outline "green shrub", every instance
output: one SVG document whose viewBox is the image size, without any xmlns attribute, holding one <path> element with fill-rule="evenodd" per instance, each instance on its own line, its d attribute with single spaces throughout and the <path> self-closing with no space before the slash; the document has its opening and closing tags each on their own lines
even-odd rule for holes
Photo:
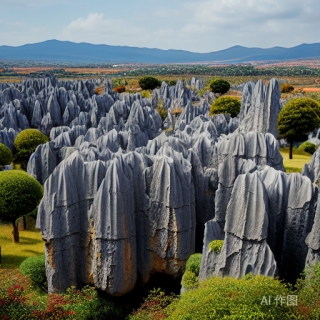
<svg viewBox="0 0 320 320">
<path fill-rule="evenodd" d="M 156 109 L 155 109 L 159 114 L 163 122 L 166 118 L 168 113 L 166 109 L 164 108 L 163 101 L 160 99 L 158 103 L 158 105 Z"/>
<path fill-rule="evenodd" d="M 210 251 L 214 251 L 216 253 L 220 253 L 223 246 L 224 241 L 222 240 L 213 240 L 215 241 L 211 241 L 208 246 Z"/>
<path fill-rule="evenodd" d="M 294 87 L 292 85 L 288 84 L 285 84 L 281 85 L 280 89 L 281 93 L 289 93 L 293 91 L 294 89 Z"/>
<path fill-rule="evenodd" d="M 177 301 L 178 297 L 177 295 L 173 294 L 166 295 L 159 287 L 150 291 L 147 298 L 145 299 L 143 303 L 138 310 L 134 310 L 129 317 L 130 320 L 144 320 L 149 319 L 153 320 L 167 318 L 163 311 L 164 309 L 174 301 Z"/>
<path fill-rule="evenodd" d="M 220 97 L 214 101 L 210 109 L 210 115 L 212 116 L 218 114 L 230 114 L 232 118 L 233 117 L 236 117 L 240 111 L 241 105 L 241 103 L 239 99 L 234 97 L 224 96 Z"/>
<path fill-rule="evenodd" d="M 306 152 L 310 154 L 312 154 L 316 151 L 317 147 L 316 145 L 308 141 L 306 141 L 304 142 L 300 145 L 298 149 L 302 151 Z"/>
<path fill-rule="evenodd" d="M 161 81 L 158 79 L 153 77 L 147 76 L 146 76 L 139 79 L 139 86 L 144 90 L 152 90 L 156 88 L 161 86 Z"/>
<path fill-rule="evenodd" d="M 312 267 L 310 266 L 304 270 L 303 274 L 303 278 L 298 280 L 297 285 L 298 289 L 299 303 L 297 310 L 297 315 L 304 319 L 320 319 L 320 262 L 318 262 Z"/>
<path fill-rule="evenodd" d="M 142 90 L 140 93 L 143 98 L 150 98 L 151 96 L 151 92 L 148 90 Z"/>
<path fill-rule="evenodd" d="M 194 273 L 190 271 L 185 271 L 185 273 L 183 275 L 181 283 L 184 288 L 187 289 L 192 289 L 197 287 L 198 285 L 198 278 L 195 273 Z"/>
<path fill-rule="evenodd" d="M 279 281 L 270 277 L 262 276 L 253 276 L 240 279 L 214 277 L 200 283 L 197 289 L 187 291 L 181 295 L 179 300 L 168 306 L 164 311 L 168 315 L 168 319 L 172 319 L 176 320 L 183 319 L 195 319 L 199 320 L 212 319 L 241 319 L 245 320 L 250 319 L 277 319 L 281 320 L 290 319 L 295 319 L 294 315 L 295 307 L 290 307 L 285 303 L 276 305 L 277 299 L 293 293 Z M 270 295 L 271 305 L 264 304 L 264 297 L 268 300 Z"/>
<path fill-rule="evenodd" d="M 198 253 L 191 255 L 187 261 L 186 266 L 186 271 L 188 271 L 192 272 L 197 276 L 199 275 L 200 267 L 202 256 L 202 254 Z"/>
<path fill-rule="evenodd" d="M 227 92 L 230 88 L 230 84 L 228 81 L 221 79 L 215 79 L 217 80 L 213 80 L 210 84 L 211 91 L 215 94 L 221 95 Z"/>
<path fill-rule="evenodd" d="M 12 154 L 10 149 L 5 145 L 0 142 L 0 167 L 5 165 L 9 165 L 12 161 Z"/>
<path fill-rule="evenodd" d="M 47 282 L 45 266 L 45 255 L 41 255 L 39 256 L 29 257 L 21 263 L 19 270 L 21 274 L 25 276 L 29 274 L 30 278 L 35 285 L 41 288 L 46 287 Z"/>
<path fill-rule="evenodd" d="M 30 156 L 34 152 L 38 145 L 43 144 L 49 141 L 48 137 L 40 131 L 36 129 L 25 129 L 18 134 L 14 141 L 14 162 L 22 164 L 23 169 L 25 170 L 28 161 Z"/>
</svg>

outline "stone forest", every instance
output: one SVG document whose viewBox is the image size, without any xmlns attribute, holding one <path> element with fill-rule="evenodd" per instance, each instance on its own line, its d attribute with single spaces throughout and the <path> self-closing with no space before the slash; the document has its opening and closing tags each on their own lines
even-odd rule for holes
<svg viewBox="0 0 320 320">
<path fill-rule="evenodd" d="M 200 97 L 193 88 L 202 89 L 202 79 L 193 79 L 193 86 L 188 86 L 181 79 L 171 86 L 164 82 L 147 98 L 138 93 L 115 93 L 110 79 L 60 80 L 49 74 L 41 78 L 26 78 L 21 83 L 3 84 L 0 93 L 0 142 L 12 150 L 17 133 L 29 128 L 37 129 L 50 138 L 48 142 L 39 145 L 28 161 L 26 171 L 43 186 L 43 197 L 37 209 L 36 227 L 40 229 L 45 249 L 45 268 L 48 293 L 63 293 L 73 286 L 80 289 L 87 284 L 113 297 L 121 297 L 146 284 L 153 275 L 163 274 L 174 280 L 183 275 L 187 260 L 195 253 L 202 253 L 198 277 L 200 282 L 213 277 L 240 279 L 249 274 L 276 277 L 293 285 L 306 267 L 315 265 L 320 259 L 320 208 L 318 194 L 318 185 L 320 169 L 320 149 L 315 152 L 310 163 L 305 165 L 301 173 L 286 174 L 279 148 L 277 118 L 282 107 L 278 79 L 243 83 L 240 113 L 235 117 L 225 114 L 210 115 L 210 106 L 217 97 L 210 91 Z M 160 100 L 167 113 L 163 120 L 156 109 Z M 211 250 L 210 244 L 217 240 L 221 241 L 221 250 Z M 96 87 L 104 88 L 101 94 L 96 93 Z M 182 286 L 181 292 L 188 290 Z"/>
</svg>

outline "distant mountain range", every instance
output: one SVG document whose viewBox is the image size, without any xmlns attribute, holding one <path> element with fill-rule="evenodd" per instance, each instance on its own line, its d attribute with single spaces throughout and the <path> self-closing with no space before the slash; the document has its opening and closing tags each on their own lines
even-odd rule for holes
<svg viewBox="0 0 320 320">
<path fill-rule="evenodd" d="M 308 44 L 302 44 L 291 48 L 275 47 L 266 49 L 256 48 L 249 48 L 241 46 L 234 46 L 224 50 L 207 53 L 198 53 L 180 50 L 167 50 L 121 46 L 97 45 L 86 43 L 75 43 L 67 41 L 50 40 L 33 44 L 28 44 L 16 47 L 4 45 L 0 46 L 0 59 L 11 60 L 26 60 L 79 63 L 97 63 L 102 62 L 109 63 L 191 63 L 204 62 L 238 63 L 269 60 L 286 60 L 299 59 L 320 58 L 320 43 Z"/>
</svg>

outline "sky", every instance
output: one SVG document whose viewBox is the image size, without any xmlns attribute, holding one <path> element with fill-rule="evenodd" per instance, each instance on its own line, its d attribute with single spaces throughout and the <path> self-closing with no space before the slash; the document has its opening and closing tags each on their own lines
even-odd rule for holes
<svg viewBox="0 0 320 320">
<path fill-rule="evenodd" d="M 211 52 L 225 49 L 237 45 L 248 47 L 270 48 L 276 46 L 291 47 L 304 43 L 311 43 L 320 42 L 320 0 L 200 0 L 196 1 L 186 0 L 84 0 L 0 0 L 0 45 L 7 45 L 16 46 L 53 39 L 102 44 L 153 48 L 186 50 L 194 52 Z"/>
</svg>

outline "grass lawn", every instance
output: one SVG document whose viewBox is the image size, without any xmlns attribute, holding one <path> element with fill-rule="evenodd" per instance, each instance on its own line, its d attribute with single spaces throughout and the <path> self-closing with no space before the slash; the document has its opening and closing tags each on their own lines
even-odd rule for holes
<svg viewBox="0 0 320 320">
<path fill-rule="evenodd" d="M 2 268 L 12 269 L 19 268 L 22 261 L 31 256 L 35 256 L 44 253 L 44 243 L 41 237 L 40 231 L 35 229 L 33 230 L 19 231 L 20 239 L 20 243 L 14 243 L 12 239 L 12 227 L 10 224 L 6 224 L 0 223 L 0 236 L 1 258 Z"/>
<path fill-rule="evenodd" d="M 303 168 L 304 164 L 309 163 L 312 157 L 312 155 L 305 152 L 300 151 L 295 148 L 293 148 L 293 159 L 289 160 L 289 148 L 282 148 L 281 147 L 280 152 L 282 154 L 283 158 L 284 165 L 287 173 L 296 172 L 301 172 L 302 168 Z"/>
</svg>

